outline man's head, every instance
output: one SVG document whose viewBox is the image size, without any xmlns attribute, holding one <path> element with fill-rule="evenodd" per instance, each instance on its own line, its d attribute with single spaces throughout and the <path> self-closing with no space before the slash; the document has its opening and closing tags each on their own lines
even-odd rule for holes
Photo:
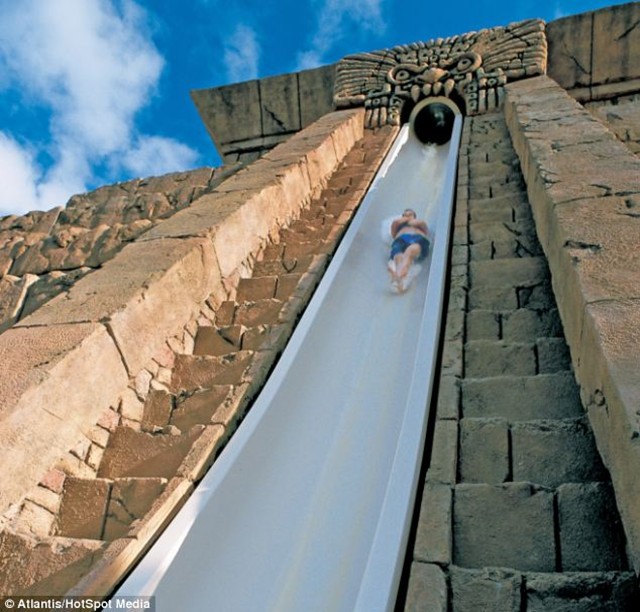
<svg viewBox="0 0 640 612">
<path fill-rule="evenodd" d="M 409 208 L 405 209 L 402 216 L 405 217 L 413 218 L 414 220 L 417 216 L 416 213 L 413 209 Z"/>
</svg>

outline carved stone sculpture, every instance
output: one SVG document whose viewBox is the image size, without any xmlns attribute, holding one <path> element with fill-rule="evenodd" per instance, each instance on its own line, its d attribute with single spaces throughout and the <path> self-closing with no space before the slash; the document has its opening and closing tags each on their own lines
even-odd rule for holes
<svg viewBox="0 0 640 612">
<path fill-rule="evenodd" d="M 406 118 L 405 105 L 409 108 L 422 99 L 432 96 L 444 96 L 456 101 L 466 115 L 476 115 L 501 107 L 505 82 L 546 73 L 547 49 L 543 20 L 534 19 L 457 36 L 399 46 L 386 50 L 347 56 L 338 63 L 334 99 L 338 109 L 364 105 L 366 110 L 366 125 L 372 128 L 387 124 L 398 125 Z"/>
</svg>

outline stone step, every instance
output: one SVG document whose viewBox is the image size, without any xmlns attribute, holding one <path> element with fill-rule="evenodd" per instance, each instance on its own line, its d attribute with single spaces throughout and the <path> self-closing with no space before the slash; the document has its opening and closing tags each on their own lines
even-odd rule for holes
<svg viewBox="0 0 640 612">
<path fill-rule="evenodd" d="M 202 326 L 197 329 L 194 341 L 193 355 L 200 355 L 221 356 L 238 351 L 242 346 L 242 337 L 247 328 L 243 325 L 230 325 L 222 327 L 210 326 Z"/>
<path fill-rule="evenodd" d="M 505 419 L 465 418 L 460 421 L 458 476 L 461 483 L 483 483 L 498 484 L 509 481 L 524 481 L 551 488 L 567 483 L 607 482 L 609 478 L 598 453 L 592 432 L 585 417 L 574 419 L 544 420 L 510 423 Z"/>
<path fill-rule="evenodd" d="M 82 479 L 66 477 L 55 529 L 56 535 L 65 537 L 109 541 L 126 536 L 132 523 L 145 515 L 164 490 L 168 481 L 164 478 L 120 478 L 113 480 L 101 478 L 91 479 Z"/>
<path fill-rule="evenodd" d="M 502 340 L 506 342 L 529 342 L 543 339 L 564 340 L 562 325 L 556 308 L 548 310 L 521 309 L 506 311 L 500 311 L 484 309 L 475 309 L 468 312 L 466 318 L 466 337 L 469 342 L 478 340 L 493 341 Z"/>
<path fill-rule="evenodd" d="M 100 557 L 106 546 L 104 541 L 58 537 L 37 538 L 3 529 L 0 533 L 0 566 L 3 570 L 0 574 L 0 593 L 4 596 L 48 596 L 67 593 L 82 577 L 88 573 L 96 560 Z"/>
<path fill-rule="evenodd" d="M 489 568 L 474 570 L 452 566 L 450 570 L 450 586 L 444 597 L 440 596 L 433 610 L 440 612 L 475 612 L 479 610 L 506 612 L 617 612 L 637 610 L 638 596 L 634 572 L 580 572 L 568 574 L 552 573 L 519 572 L 501 568 Z M 439 583 L 440 577 L 430 564 L 421 564 L 411 573 L 414 584 L 409 587 L 408 603 L 422 591 L 432 591 Z"/>
<path fill-rule="evenodd" d="M 145 478 L 171 478 L 176 474 L 181 464 L 205 428 L 201 426 L 196 426 L 184 434 L 175 432 L 152 434 L 123 427 L 118 427 L 111 435 L 98 470 L 98 477 L 104 479 L 130 478 L 134 477 Z"/>
<path fill-rule="evenodd" d="M 572 367 L 568 348 L 563 338 L 540 338 L 529 342 L 518 342 L 483 340 L 473 340 L 466 343 L 464 353 L 465 375 L 469 378 L 491 377 L 504 375 L 519 376 L 530 376 L 538 374 L 550 374 L 563 371 L 570 371 Z"/>
<path fill-rule="evenodd" d="M 453 491 L 453 563 L 461 567 L 477 569 L 491 566 L 512 568 L 519 571 L 549 572 L 566 571 L 618 571 L 627 569 L 622 528 L 618 518 L 612 488 L 608 483 L 562 484 L 555 490 L 523 482 L 515 482 L 500 485 L 478 484 L 457 484 Z"/>
<path fill-rule="evenodd" d="M 463 417 L 502 417 L 512 422 L 545 419 L 561 419 L 581 417 L 584 413 L 575 379 L 571 371 L 552 374 L 540 374 L 536 376 L 501 376 L 488 378 L 463 380 L 461 384 L 462 411 Z"/>
<path fill-rule="evenodd" d="M 191 392 L 199 388 L 210 388 L 216 385 L 227 384 L 237 384 L 243 381 L 246 373 L 252 362 L 254 351 L 242 350 L 220 356 L 200 355 L 180 355 L 176 356 L 170 387 L 171 392 L 177 395 L 184 391 Z"/>
</svg>

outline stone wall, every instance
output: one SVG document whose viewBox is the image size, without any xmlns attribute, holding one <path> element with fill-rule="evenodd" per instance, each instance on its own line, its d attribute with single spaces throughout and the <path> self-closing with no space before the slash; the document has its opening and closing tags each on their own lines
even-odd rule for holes
<svg viewBox="0 0 640 612">
<path fill-rule="evenodd" d="M 103 187 L 92 192 L 73 196 L 65 208 L 55 208 L 46 212 L 34 211 L 22 216 L 11 215 L 0 219 L 0 332 L 38 309 L 41 305 L 72 286 L 75 282 L 111 259 L 127 244 L 133 241 L 156 224 L 189 205 L 203 195 L 212 192 L 219 183 L 238 169 L 238 164 L 218 169 L 206 168 L 192 171 L 136 180 Z"/>
<path fill-rule="evenodd" d="M 600 451 L 611 473 L 635 568 L 640 570 L 640 488 L 636 476 L 640 468 L 640 421 L 637 410 L 640 399 L 640 360 L 638 351 L 640 320 L 640 256 L 636 247 L 640 230 L 639 216 L 635 211 L 640 204 L 640 160 L 605 127 L 548 77 L 540 77 L 509 87 L 505 112 L 526 179 L 538 234 L 552 273 L 553 286 L 584 403 L 588 410 Z"/>
<path fill-rule="evenodd" d="M 183 337 L 185 326 L 198 318 L 206 300 L 215 305 L 227 298 L 272 235 L 295 216 L 319 192 L 339 162 L 362 135 L 362 114 L 355 111 L 330 114 L 249 168 L 245 168 L 121 249 L 114 257 L 0 335 L 0 358 L 4 366 L 0 379 L 0 445 L 3 465 L 13 475 L 0 488 L 1 512 L 20 501 L 58 459 L 74 448 L 91 443 L 94 425 L 127 405 L 127 397 L 148 391 L 150 374 L 162 366 L 168 338 Z"/>
<path fill-rule="evenodd" d="M 634 2 L 556 20 L 547 24 L 548 56 L 548 75 L 564 88 L 570 91 L 571 95 L 581 102 L 611 98 L 636 92 L 640 90 L 640 11 L 640 3 Z"/>
</svg>

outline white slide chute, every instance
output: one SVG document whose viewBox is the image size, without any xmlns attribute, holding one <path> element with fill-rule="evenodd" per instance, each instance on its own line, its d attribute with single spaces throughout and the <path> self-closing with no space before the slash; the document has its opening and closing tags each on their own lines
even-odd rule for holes
<svg viewBox="0 0 640 612">
<path fill-rule="evenodd" d="M 421 461 L 437 350 L 447 262 L 461 116 L 457 114 L 450 142 L 440 146 L 420 144 L 407 125 L 402 129 L 351 224 L 315 294 L 266 385 L 231 441 L 179 513 L 115 595 L 155 596 L 157 612 L 181 610 L 234 612 L 373 611 L 393 609 L 403 564 Z M 388 246 L 381 238 L 382 223 L 408 206 L 416 210 L 432 230 L 432 248 L 410 290 L 400 296 L 391 291 L 387 270 Z"/>
</svg>

